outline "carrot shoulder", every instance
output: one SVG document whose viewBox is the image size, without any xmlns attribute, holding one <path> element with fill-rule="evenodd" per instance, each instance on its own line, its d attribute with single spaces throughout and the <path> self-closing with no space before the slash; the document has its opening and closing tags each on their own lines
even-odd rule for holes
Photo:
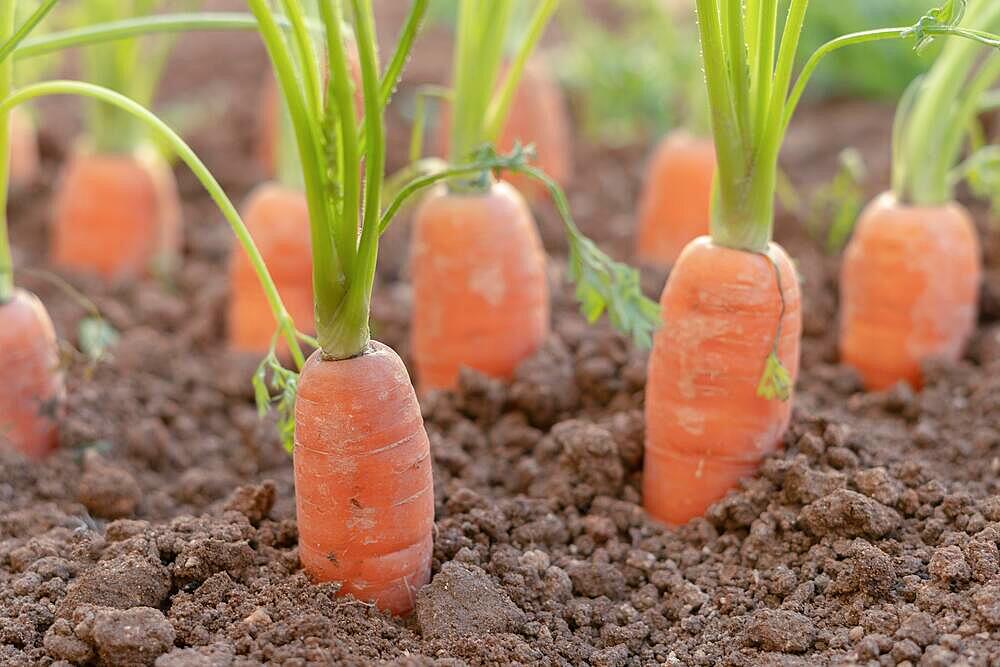
<svg viewBox="0 0 1000 667">
<path fill-rule="evenodd" d="M 55 263 L 69 269 L 92 272 L 109 279 L 135 278 L 147 273 L 158 265 L 169 265 L 179 253 L 182 232 L 179 200 L 173 174 L 165 163 L 150 154 L 128 154 L 106 155 L 78 152 L 73 155 L 62 174 L 56 190 L 51 238 L 51 255 Z"/>
<path fill-rule="evenodd" d="M 374 341 L 362 355 L 341 361 L 323 361 L 321 351 L 312 355 L 302 370 L 295 409 L 295 443 L 294 458 L 300 559 L 307 572 L 316 580 L 342 582 L 341 594 L 351 594 L 394 613 L 407 613 L 413 606 L 417 589 L 429 581 L 434 503 L 429 443 L 416 398 L 403 362 L 389 347 Z"/>
<path fill-rule="evenodd" d="M 636 250 L 637 258 L 644 263 L 665 268 L 674 264 L 684 247 L 695 238 L 709 233 L 712 182 L 716 164 L 714 143 L 709 139 L 701 139 L 682 131 L 676 131 L 663 138 L 656 148 L 649 164 L 640 201 Z"/>
<path fill-rule="evenodd" d="M 779 320 L 781 327 L 776 352 L 794 382 L 798 369 L 801 322 L 800 294 L 795 269 L 782 248 L 771 243 L 769 256 L 717 246 L 706 236 L 693 241 L 682 253 L 670 275 L 661 298 L 665 326 L 655 335 L 646 388 L 646 446 L 643 495 L 645 508 L 654 517 L 669 524 L 681 524 L 700 514 L 758 466 L 762 458 L 777 448 L 790 419 L 791 400 L 768 400 L 757 395 L 757 389 L 775 342 Z M 780 269 L 780 293 L 775 265 Z"/>
<path fill-rule="evenodd" d="M 243 218 L 269 270 L 288 312 L 301 331 L 312 332 L 314 320 L 311 249 L 309 227 L 309 214 L 305 195 L 302 191 L 267 182 L 258 187 L 247 200 Z M 229 259 L 230 297 L 227 312 L 228 339 L 231 347 L 240 351 L 260 353 L 268 351 L 274 332 L 270 306 L 249 260 L 244 252 L 234 252 Z"/>
<path fill-rule="evenodd" d="M 53 451 L 58 445 L 58 416 L 63 393 L 63 379 L 58 367 L 58 353 L 53 325 L 43 305 L 34 295 L 18 289 L 7 303 L 0 305 L 0 367 L 4 368 L 5 388 L 0 394 L 0 447 L 10 448 L 32 459 L 41 459 Z"/>
<path fill-rule="evenodd" d="M 411 332 L 414 359 L 421 391 L 454 387 L 462 365 L 496 377 L 510 377 L 518 364 L 537 350 L 549 333 L 549 300 L 545 259 L 537 228 L 525 201 L 511 185 L 501 181 L 484 193 L 450 193 L 443 189 L 431 193 L 416 214 L 411 254 L 413 297 Z"/>
<path fill-rule="evenodd" d="M 942 206 L 915 207 L 902 205 L 888 192 L 875 200 L 863 213 L 844 254 L 841 275 L 841 313 L 840 346 L 842 362 L 857 369 L 868 389 L 883 389 L 903 380 L 918 388 L 922 385 L 921 366 L 926 359 L 958 360 L 974 328 L 982 269 L 979 244 L 971 217 L 961 204 L 953 203 Z"/>
</svg>

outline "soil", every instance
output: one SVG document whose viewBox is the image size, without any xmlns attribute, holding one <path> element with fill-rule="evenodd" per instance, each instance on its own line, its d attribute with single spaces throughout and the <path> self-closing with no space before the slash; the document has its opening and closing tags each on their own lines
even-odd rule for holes
<svg viewBox="0 0 1000 667">
<path fill-rule="evenodd" d="M 433 575 L 410 618 L 394 619 L 357 600 L 338 598 L 336 584 L 313 585 L 298 566 L 291 466 L 269 422 L 257 420 L 249 378 L 256 360 L 233 356 L 223 348 L 224 271 L 231 236 L 211 203 L 183 167 L 177 169 L 187 222 L 184 268 L 173 281 L 106 285 L 83 276 L 59 274 L 94 302 L 122 335 L 119 344 L 97 363 L 73 350 L 83 307 L 38 271 L 21 270 L 20 282 L 44 298 L 63 340 L 69 396 L 60 452 L 41 465 L 0 454 L 0 664 L 201 666 L 341 664 L 798 665 L 1000 665 L 1000 243 L 985 226 L 987 275 L 980 326 L 966 360 L 928 367 L 927 388 L 864 394 L 854 373 L 836 364 L 837 260 L 825 257 L 791 219 L 779 224 L 779 238 L 797 259 L 804 280 L 805 330 L 803 369 L 786 446 L 739 489 L 686 526 L 669 530 L 650 521 L 640 507 L 645 356 L 604 326 L 586 327 L 562 283 L 564 265 L 553 216 L 539 210 L 556 289 L 555 336 L 506 383 L 466 372 L 458 390 L 422 402 L 434 458 L 436 517 Z M 252 36 L 186 37 L 167 80 L 165 99 L 208 90 L 226 102 L 226 122 L 192 129 L 192 142 L 237 201 L 262 177 L 252 165 L 253 110 L 265 57 Z M 581 226 L 618 256 L 627 257 L 644 146 L 613 149 L 581 143 L 571 200 Z M 788 170 L 805 187 L 819 183 L 840 146 L 857 143 L 877 162 L 869 186 L 884 182 L 890 112 L 853 102 L 806 109 L 789 141 Z M 12 202 L 13 236 L 18 267 L 44 267 L 45 224 L 52 181 L 71 138 L 70 110 L 58 103 L 45 105 L 44 180 Z M 405 276 L 405 221 L 386 250 L 374 309 L 378 339 L 406 353 L 409 303 Z M 440 69 L 417 59 L 409 81 L 427 80 Z M 390 131 L 405 135 L 405 87 Z M 664 275 L 643 274 L 651 295 L 662 286 Z M 402 142 L 392 148 L 397 164 L 405 150 Z"/>
</svg>

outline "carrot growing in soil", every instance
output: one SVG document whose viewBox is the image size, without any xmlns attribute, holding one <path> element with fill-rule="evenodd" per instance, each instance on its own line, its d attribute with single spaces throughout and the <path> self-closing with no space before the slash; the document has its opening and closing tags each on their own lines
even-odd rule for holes
<svg viewBox="0 0 1000 667">
<path fill-rule="evenodd" d="M 0 110 L 0 365 L 8 381 L 4 391 L 0 393 L 0 447 L 12 449 L 31 459 L 40 459 L 52 452 L 58 444 L 58 419 L 64 390 L 62 375 L 58 366 L 58 351 L 52 322 L 45 308 L 36 296 L 14 286 L 13 264 L 7 226 L 7 205 L 8 187 L 12 176 L 11 163 L 12 114 L 7 110 Z M 0 5 L 0 42 L 6 43 L 14 38 L 16 2 L 10 1 Z M 6 97 L 11 90 L 13 74 L 13 58 L 0 58 L 0 98 Z M 53 6 L 53 2 L 38 8 L 42 14 Z"/>
<path fill-rule="evenodd" d="M 134 119 L 112 107 L 92 103 L 87 109 L 85 132 L 61 173 L 55 194 L 49 251 L 53 262 L 66 268 L 96 273 L 108 279 L 130 279 L 148 272 L 168 272 L 179 256 L 182 233 L 179 201 L 172 171 Z M 143 41 L 133 38 L 85 49 L 81 59 L 85 79 L 125 93 L 148 107 L 171 43 L 169 37 Z M 83 0 L 76 9 L 86 23 L 108 22 L 147 13 L 158 6 L 157 0 Z"/>
<path fill-rule="evenodd" d="M 660 299 L 666 324 L 656 336 L 649 364 L 646 397 L 646 443 L 643 485 L 644 505 L 651 516 L 674 525 L 701 514 L 778 447 L 788 423 L 799 360 L 801 328 L 801 303 L 796 269 L 783 249 L 771 242 L 778 154 L 790 118 L 821 56 L 844 46 L 917 34 L 923 36 L 962 31 L 931 15 L 912 29 L 896 28 L 848 35 L 826 44 L 810 59 L 790 93 L 792 70 L 809 0 L 790 0 L 782 30 L 778 29 L 777 3 L 760 0 L 697 0 L 698 20 L 717 160 L 710 235 L 693 240 L 679 256 Z"/>
<path fill-rule="evenodd" d="M 351 0 L 354 36 L 360 60 L 365 114 L 359 125 L 355 118 L 346 48 L 339 36 L 343 4 L 338 0 L 319 4 L 326 37 L 320 45 L 329 75 L 325 88 L 314 58 L 315 47 L 299 0 L 286 0 L 282 5 L 293 26 L 291 44 L 285 41 L 266 0 L 249 0 L 250 9 L 258 19 L 295 132 L 309 209 L 317 342 L 319 346 L 296 379 L 269 360 L 281 379 L 281 405 L 287 409 L 294 402 L 294 461 L 301 563 L 313 579 L 340 581 L 340 594 L 351 594 L 398 614 L 411 610 L 417 590 L 428 580 L 432 545 L 433 497 L 429 445 L 413 387 L 398 354 L 370 338 L 369 316 L 379 239 L 405 201 L 434 184 L 457 178 L 481 177 L 493 170 L 526 169 L 523 155 L 499 156 L 491 150 L 479 151 L 472 161 L 404 182 L 383 211 L 382 204 L 386 144 L 383 114 L 429 2 L 415 0 L 393 57 L 382 74 L 377 61 L 372 0 Z M 587 247 L 579 269 L 590 282 L 596 272 L 605 281 L 590 290 L 592 308 L 598 313 L 607 306 L 616 317 L 621 309 L 609 294 L 631 294 L 611 265 L 597 264 L 598 250 Z"/>
<path fill-rule="evenodd" d="M 537 228 L 526 202 L 513 186 L 484 172 L 470 178 L 453 180 L 429 195 L 416 213 L 411 255 L 414 301 L 411 318 L 411 341 L 421 391 L 453 388 L 463 365 L 498 378 L 510 377 L 519 363 L 534 353 L 549 335 L 549 297 L 545 259 Z M 502 44 L 508 30 L 512 4 L 509 0 L 486 3 L 464 0 L 460 4 L 453 79 L 450 162 L 459 165 L 497 137 L 530 53 L 556 6 L 555 0 L 539 2 L 515 58 L 498 84 L 502 65 Z M 641 297 L 635 272 L 606 258 L 573 224 L 565 198 L 553 179 L 536 167 L 518 166 L 502 172 L 522 174 L 545 187 L 563 217 L 571 252 L 571 277 L 576 280 L 584 311 L 593 320 L 608 306 L 613 324 L 640 339 L 647 338 L 658 320 L 655 305 Z"/>
<path fill-rule="evenodd" d="M 926 76 L 916 81 L 899 108 L 895 135 L 892 190 L 876 198 L 861 215 L 844 255 L 841 274 L 840 349 L 842 361 L 858 370 L 867 389 L 883 389 L 903 380 L 918 389 L 922 384 L 922 363 L 933 358 L 957 361 L 975 327 L 981 272 L 980 246 L 970 213 L 954 199 L 954 181 L 950 174 L 959 160 L 967 130 L 977 114 L 979 97 L 1000 77 L 1000 54 L 994 53 L 983 61 L 981 45 L 963 40 L 947 44 Z M 983 0 L 971 0 L 961 25 L 968 30 L 1000 30 L 1000 3 Z"/>
</svg>

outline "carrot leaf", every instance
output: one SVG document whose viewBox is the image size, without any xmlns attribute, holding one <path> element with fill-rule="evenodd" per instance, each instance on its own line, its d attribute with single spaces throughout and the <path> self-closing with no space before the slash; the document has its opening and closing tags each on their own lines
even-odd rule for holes
<svg viewBox="0 0 1000 667">
<path fill-rule="evenodd" d="M 661 325 L 659 304 L 642 295 L 638 271 L 634 268 L 613 260 L 579 230 L 574 221 L 564 192 L 548 175 L 536 167 L 525 164 L 509 169 L 535 178 L 546 187 L 563 221 L 569 247 L 569 279 L 576 284 L 576 296 L 581 306 L 581 313 L 592 323 L 606 312 L 610 322 L 618 331 L 631 337 L 639 347 L 647 348 L 651 346 L 652 333 Z"/>
<path fill-rule="evenodd" d="M 119 341 L 119 334 L 106 320 L 98 315 L 92 315 L 81 320 L 78 326 L 78 341 L 81 351 L 92 361 L 97 361 L 101 359 L 109 348 L 113 347 Z"/>
<path fill-rule="evenodd" d="M 290 453 L 294 450 L 294 410 L 299 374 L 285 368 L 276 357 L 273 343 L 272 348 L 256 369 L 252 381 L 258 414 L 262 418 L 273 409 L 277 416 L 278 433 L 284 448 Z"/>
<path fill-rule="evenodd" d="M 773 400 L 788 401 L 791 395 L 792 381 L 791 376 L 778 357 L 776 352 L 772 352 L 767 358 L 764 371 L 756 391 L 757 396 L 766 400 Z"/>
</svg>

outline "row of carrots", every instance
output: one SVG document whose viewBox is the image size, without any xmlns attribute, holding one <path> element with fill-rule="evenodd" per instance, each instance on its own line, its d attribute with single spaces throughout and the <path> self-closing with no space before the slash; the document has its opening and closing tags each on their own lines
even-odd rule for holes
<svg viewBox="0 0 1000 667">
<path fill-rule="evenodd" d="M 512 2 L 461 0 L 443 163 L 391 193 L 385 179 L 384 111 L 428 5 L 415 0 L 393 57 L 384 68 L 378 63 L 371 2 L 350 0 L 354 41 L 340 39 L 341 2 L 320 3 L 315 14 L 294 0 L 279 14 L 264 0 L 247 0 L 276 72 L 266 95 L 262 156 L 280 180 L 259 186 L 244 206 L 245 227 L 226 199 L 220 206 L 242 242 L 241 228 L 254 239 L 231 258 L 228 333 L 232 347 L 265 354 L 275 390 L 295 389 L 289 434 L 293 437 L 301 563 L 311 575 L 398 614 L 408 611 L 429 575 L 434 510 L 429 446 L 409 375 L 395 351 L 371 339 L 367 319 L 380 237 L 409 196 L 425 193 L 412 221 L 413 355 L 421 392 L 452 388 L 463 365 L 505 379 L 551 335 L 544 252 L 529 203 L 548 197 L 562 216 L 570 246 L 569 271 L 585 314 L 593 320 L 605 313 L 622 332 L 652 346 L 646 392 L 645 508 L 657 520 L 676 525 L 701 514 L 779 447 L 790 418 L 801 336 L 801 296 L 794 261 L 771 240 L 778 155 L 785 131 L 818 57 L 793 82 L 792 69 L 808 2 L 792 0 L 780 31 L 773 2 L 696 0 L 714 140 L 678 133 L 665 138 L 653 155 L 638 212 L 637 257 L 672 269 L 658 308 L 640 295 L 636 271 L 612 261 L 577 231 L 561 188 L 572 175 L 568 121 L 557 89 L 530 55 L 557 2 L 539 1 L 511 59 L 505 60 L 501 47 L 512 33 Z M 897 161 L 913 151 L 892 189 L 865 211 L 844 256 L 840 345 L 844 362 L 858 369 L 870 390 L 905 381 L 919 388 L 921 363 L 933 357 L 958 358 L 974 326 L 981 259 L 970 215 L 951 199 L 950 167 L 929 173 L 919 156 L 958 161 L 965 129 L 978 110 L 974 99 L 944 128 L 937 127 L 941 105 L 991 84 L 975 65 L 1000 24 L 1000 10 L 987 0 L 948 3 L 910 27 L 871 31 L 834 40 L 819 53 L 874 40 L 953 35 L 935 68 L 902 105 L 895 142 Z M 139 152 L 109 155 L 84 150 L 72 156 L 59 183 L 52 234 L 54 264 L 118 279 L 136 278 L 179 250 L 180 228 L 176 189 L 163 162 Z M 0 298 L 0 353 L 24 384 L 0 397 L 0 417 L 15 448 L 39 458 L 54 449 L 61 382 L 55 371 L 55 334 L 40 302 L 21 290 Z M 284 141 L 297 149 L 296 186 L 278 164 Z M 275 355 L 278 337 L 296 370 L 283 369 Z M 206 171 L 195 170 L 217 201 L 225 200 Z M 527 163 L 520 144 L 535 144 L 538 167 Z M 319 347 L 306 361 L 299 347 L 304 339 Z M 323 37 L 310 36 L 309 20 L 324 24 Z"/>
</svg>

